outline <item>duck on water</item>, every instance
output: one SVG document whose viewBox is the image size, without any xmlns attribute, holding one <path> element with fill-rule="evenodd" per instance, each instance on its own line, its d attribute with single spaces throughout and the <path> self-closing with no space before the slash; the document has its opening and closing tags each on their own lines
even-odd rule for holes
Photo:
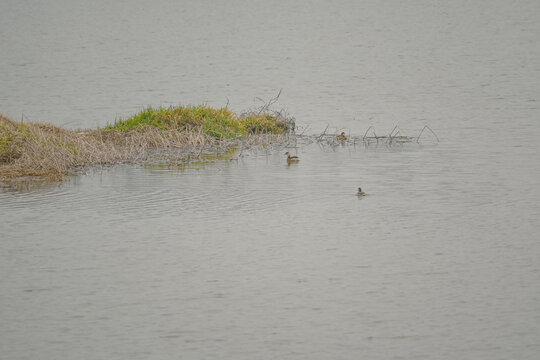
<svg viewBox="0 0 540 360">
<path fill-rule="evenodd" d="M 288 152 L 286 152 L 285 155 L 287 155 L 287 162 L 290 163 L 295 162 L 299 162 L 299 160 L 298 156 L 293 156 Z"/>
</svg>

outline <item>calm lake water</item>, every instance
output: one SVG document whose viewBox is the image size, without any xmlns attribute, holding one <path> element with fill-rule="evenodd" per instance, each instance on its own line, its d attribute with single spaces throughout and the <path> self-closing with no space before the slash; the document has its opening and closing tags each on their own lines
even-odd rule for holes
<svg viewBox="0 0 540 360">
<path fill-rule="evenodd" d="M 205 103 L 241 111 L 261 104 L 283 90 L 277 108 L 286 108 L 306 134 L 343 131 L 361 137 L 370 125 L 381 135 L 398 125 L 402 133 L 415 136 L 428 124 L 441 140 L 436 144 L 428 133 L 420 144 L 324 147 L 315 144 L 242 153 L 238 159 L 180 169 L 145 165 L 124 165 L 93 171 L 60 184 L 0 186 L 0 358 L 14 359 L 537 359 L 540 349 L 540 9 L 539 1 L 321 1 L 114 1 L 0 1 L 0 111 L 16 120 L 45 121 L 68 128 L 96 128 L 149 106 Z M 301 162 L 287 167 L 284 151 L 300 155 Z M 359 185 L 370 195 L 359 199 L 354 195 Z"/>
</svg>

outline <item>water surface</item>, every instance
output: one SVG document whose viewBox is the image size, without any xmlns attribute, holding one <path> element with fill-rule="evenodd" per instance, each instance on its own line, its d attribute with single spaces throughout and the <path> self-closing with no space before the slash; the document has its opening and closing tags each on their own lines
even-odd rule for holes
<svg viewBox="0 0 540 360">
<path fill-rule="evenodd" d="M 9 359 L 131 358 L 334 359 L 535 359 L 540 349 L 540 248 L 537 235 L 540 228 L 539 94 L 540 74 L 540 9 L 537 2 L 474 1 L 405 3 L 393 1 L 286 2 L 282 1 L 184 2 L 143 2 L 3 1 L 0 5 L 0 111 L 18 120 L 46 121 L 69 128 L 96 128 L 148 106 L 206 103 L 242 111 L 274 96 L 283 87 L 279 103 L 295 116 L 302 132 L 343 131 L 361 137 L 371 124 L 380 135 L 398 126 L 403 133 L 414 136 L 428 123 L 442 140 L 436 145 L 428 135 L 421 144 L 328 147 L 315 144 L 243 152 L 237 160 L 180 168 L 128 164 L 94 171 L 59 184 L 0 189 L 0 352 Z M 299 154 L 301 163 L 287 166 L 284 151 Z M 359 185 L 370 195 L 359 199 L 354 195 Z"/>
</svg>

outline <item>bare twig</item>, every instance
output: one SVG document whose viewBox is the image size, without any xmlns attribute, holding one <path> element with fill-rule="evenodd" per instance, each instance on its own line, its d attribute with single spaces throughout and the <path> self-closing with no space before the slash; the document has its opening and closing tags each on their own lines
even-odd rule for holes
<svg viewBox="0 0 540 360">
<path fill-rule="evenodd" d="M 259 115 L 265 112 L 267 112 L 272 105 L 277 102 L 281 94 L 282 90 L 283 89 L 280 89 L 276 97 L 275 97 L 271 99 L 260 108 L 258 114 Z M 258 98 L 256 98 L 262 101 L 263 101 L 262 99 Z"/>
<path fill-rule="evenodd" d="M 439 138 L 438 137 L 432 129 L 427 125 L 425 125 L 423 129 L 421 131 L 417 138 L 417 143 L 419 143 L 420 138 L 422 134 L 426 128 L 434 135 L 437 140 L 437 142 L 439 142 Z"/>
<path fill-rule="evenodd" d="M 374 132 L 373 126 L 370 126 L 366 131 L 363 137 L 363 139 L 364 141 L 367 136 L 367 134 L 371 128 L 373 130 L 373 134 Z"/>
</svg>

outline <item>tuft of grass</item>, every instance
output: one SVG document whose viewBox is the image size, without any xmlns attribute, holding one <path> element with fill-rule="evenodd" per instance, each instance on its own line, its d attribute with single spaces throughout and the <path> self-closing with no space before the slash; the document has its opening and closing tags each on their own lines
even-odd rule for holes
<svg viewBox="0 0 540 360">
<path fill-rule="evenodd" d="M 293 121 L 267 113 L 250 114 L 239 116 L 227 108 L 216 109 L 202 105 L 198 106 L 162 108 L 157 109 L 149 108 L 125 120 L 121 120 L 103 129 L 93 130 L 75 131 L 59 128 L 49 124 L 26 122 L 16 122 L 0 114 L 0 179 L 24 177 L 43 177 L 60 178 L 88 166 L 112 164 L 123 161 L 133 161 L 151 149 L 198 147 L 213 146 L 217 144 L 228 144 L 239 139 L 249 139 L 251 134 L 262 135 L 282 134 L 295 127 Z M 249 140 L 255 143 L 271 137 L 267 136 Z"/>
<path fill-rule="evenodd" d="M 215 138 L 222 139 L 228 139 L 246 135 L 247 131 L 235 113 L 226 108 L 216 109 L 206 106 L 201 105 L 199 106 L 177 107 L 161 108 L 155 109 L 151 107 L 125 120 L 121 120 L 106 128 L 123 131 L 128 131 L 136 129 L 140 129 L 148 126 L 163 130 L 168 130 L 189 131 L 195 129 L 201 129 L 207 134 Z"/>
<path fill-rule="evenodd" d="M 115 130 L 91 130 L 79 132 L 63 129 L 46 124 L 36 123 L 18 123 L 0 115 L 0 178 L 39 177 L 60 178 L 75 172 L 81 168 L 97 165 L 108 165 L 124 161 L 133 161 L 148 149 L 193 146 L 206 146 L 214 143 L 215 139 L 201 132 L 191 131 L 162 130 L 152 127 L 126 132 Z"/>
<path fill-rule="evenodd" d="M 248 115 L 243 118 L 242 121 L 247 131 L 251 134 L 263 134 L 267 133 L 276 134 L 281 134 L 289 130 L 289 125 L 284 121 L 273 115 L 269 114 L 251 114 L 253 115 Z"/>
<path fill-rule="evenodd" d="M 161 108 L 155 109 L 150 107 L 139 113 L 125 120 L 121 120 L 105 128 L 111 130 L 128 131 L 136 129 L 141 129 L 148 126 L 157 128 L 163 130 L 168 130 L 173 129 L 181 131 L 187 131 L 195 129 L 201 129 L 206 134 L 217 139 L 228 139 L 241 137 L 251 134 L 269 133 L 280 134 L 285 132 L 290 129 L 290 125 L 278 116 L 269 113 L 257 114 L 251 114 L 240 116 L 227 108 L 215 109 L 204 105 L 194 106 Z"/>
</svg>

